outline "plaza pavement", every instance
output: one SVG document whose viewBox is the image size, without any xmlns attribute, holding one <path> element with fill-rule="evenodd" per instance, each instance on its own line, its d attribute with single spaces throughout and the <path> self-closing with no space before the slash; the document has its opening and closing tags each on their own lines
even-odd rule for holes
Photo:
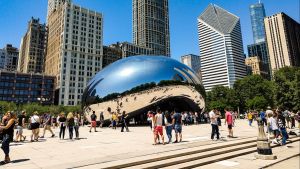
<svg viewBox="0 0 300 169">
<path fill-rule="evenodd" d="M 244 138 L 253 138 L 257 136 L 257 126 L 254 122 L 252 127 L 248 126 L 247 120 L 237 120 L 234 129 L 234 135 L 238 137 L 227 139 L 227 128 L 223 125 L 220 129 L 221 136 L 223 137 L 223 141 L 211 141 L 210 136 L 211 128 L 209 124 L 202 124 L 183 127 L 183 142 L 175 144 L 153 146 L 153 136 L 149 127 L 130 127 L 130 132 L 125 132 L 121 133 L 119 128 L 116 130 L 109 128 L 96 129 L 101 132 L 93 133 L 95 132 L 89 133 L 89 127 L 80 127 L 80 140 L 71 141 L 67 139 L 68 137 L 68 131 L 66 131 L 66 140 L 59 140 L 58 135 L 59 128 L 55 129 L 56 138 L 50 138 L 51 134 L 47 131 L 44 139 L 42 139 L 38 142 L 11 143 L 11 152 L 10 154 L 12 163 L 0 166 L 1 169 L 28 169 L 47 168 L 51 169 L 68 168 L 79 168 L 88 166 L 92 166 L 89 168 L 97 168 L 95 164 L 99 164 L 116 160 L 138 157 L 163 152 L 171 152 L 177 150 L 185 149 L 193 146 L 218 144 L 226 142 L 237 141 Z M 299 147 L 295 146 L 285 150 L 288 152 L 288 150 L 299 151 Z M 28 140 L 31 132 L 25 129 L 25 134 Z M 251 159 L 253 158 L 253 154 L 251 155 L 244 157 Z M 0 153 L 0 158 L 4 158 L 3 153 Z M 240 163 L 242 167 L 248 163 Z M 277 150 L 273 152 L 280 153 Z M 214 163 L 213 165 L 219 165 Z M 239 161 L 240 159 L 235 160 Z"/>
</svg>

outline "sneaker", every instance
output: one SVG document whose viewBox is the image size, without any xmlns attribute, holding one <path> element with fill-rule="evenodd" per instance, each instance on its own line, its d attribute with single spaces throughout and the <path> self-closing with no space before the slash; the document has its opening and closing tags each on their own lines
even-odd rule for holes
<svg viewBox="0 0 300 169">
<path fill-rule="evenodd" d="M 174 143 L 178 143 L 177 139 L 176 141 L 172 142 Z"/>
<path fill-rule="evenodd" d="M 53 137 L 51 138 L 55 137 L 54 133 L 51 137 Z"/>
<path fill-rule="evenodd" d="M 44 138 L 44 136 L 39 137 L 42 138 Z"/>
</svg>

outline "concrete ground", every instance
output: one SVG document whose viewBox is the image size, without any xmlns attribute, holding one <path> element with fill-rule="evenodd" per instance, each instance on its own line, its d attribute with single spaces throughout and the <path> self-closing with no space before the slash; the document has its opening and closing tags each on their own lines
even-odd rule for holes
<svg viewBox="0 0 300 169">
<path fill-rule="evenodd" d="M 153 136 L 149 127 L 131 127 L 129 132 L 120 133 L 120 128 L 113 130 L 110 128 L 97 129 L 101 132 L 96 132 L 89 133 L 89 127 L 80 127 L 80 140 L 71 140 L 67 139 L 69 133 L 66 131 L 65 141 L 58 138 L 59 130 L 55 128 L 55 133 L 56 137 L 50 138 L 51 134 L 47 131 L 44 139 L 42 139 L 38 142 L 11 143 L 11 152 L 10 154 L 12 163 L 0 166 L 1 169 L 26 169 L 49 168 L 69 168 L 80 167 L 98 163 L 133 157 L 137 157 L 149 154 L 183 149 L 195 145 L 201 145 L 218 144 L 218 142 L 210 140 L 210 136 L 211 128 L 209 124 L 199 124 L 201 125 L 183 126 L 183 142 L 175 144 L 153 146 Z M 248 126 L 247 120 L 237 120 L 236 125 L 234 128 L 234 135 L 238 137 L 227 139 L 227 128 L 223 125 L 220 129 L 221 136 L 223 137 L 223 141 L 219 142 L 228 142 L 251 137 L 256 137 L 258 133 L 256 124 L 252 127 Z M 25 129 L 25 134 L 28 140 L 31 132 Z M 297 147 L 293 147 L 285 150 L 293 150 Z M 4 158 L 4 154 L 0 153 L 0 158 Z M 245 163 L 244 165 L 249 165 Z"/>
</svg>

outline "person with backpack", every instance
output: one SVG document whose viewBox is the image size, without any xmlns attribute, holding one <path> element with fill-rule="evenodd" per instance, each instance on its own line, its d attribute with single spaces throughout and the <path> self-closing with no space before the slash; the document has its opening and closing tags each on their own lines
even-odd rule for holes
<svg viewBox="0 0 300 169">
<path fill-rule="evenodd" d="M 97 117 L 95 113 L 95 112 L 94 110 L 91 116 L 90 115 L 91 121 L 91 125 L 89 133 L 90 131 L 91 133 L 92 128 L 94 128 L 94 131 L 97 132 L 96 127 L 96 121 Z"/>
</svg>

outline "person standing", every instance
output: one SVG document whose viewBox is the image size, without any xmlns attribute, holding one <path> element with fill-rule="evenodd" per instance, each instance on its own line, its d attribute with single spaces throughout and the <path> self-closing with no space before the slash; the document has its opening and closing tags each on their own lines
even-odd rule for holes
<svg viewBox="0 0 300 169">
<path fill-rule="evenodd" d="M 182 127 L 183 123 L 182 118 L 183 120 L 182 115 L 182 114 L 177 111 L 179 110 L 175 109 L 174 110 L 174 114 L 172 119 L 172 123 L 175 131 L 175 139 L 177 139 L 173 142 L 176 143 L 181 142 L 182 140 Z"/>
<path fill-rule="evenodd" d="M 214 139 L 215 134 L 217 136 L 217 140 L 219 140 L 219 130 L 217 118 L 218 118 L 216 114 L 215 115 L 216 109 L 213 109 L 213 110 L 209 112 L 209 115 L 212 129 L 211 138 L 213 141 Z"/>
<path fill-rule="evenodd" d="M 262 110 L 261 110 L 259 116 L 263 122 L 265 126 L 266 124 L 267 126 L 266 113 Z"/>
<path fill-rule="evenodd" d="M 79 114 L 77 113 L 75 113 L 74 118 L 74 126 L 75 134 L 76 138 L 74 138 L 78 140 L 79 138 L 79 124 L 80 126 L 79 122 L 80 124 Z"/>
<path fill-rule="evenodd" d="M 227 136 L 232 138 L 233 136 L 233 131 L 232 126 L 233 128 L 232 124 L 233 126 L 233 116 L 231 112 L 226 109 L 225 110 L 225 126 L 227 122 L 228 127 L 229 135 Z"/>
<path fill-rule="evenodd" d="M 67 116 L 67 122 L 69 133 L 69 139 L 72 140 L 73 140 L 73 134 L 74 124 L 75 126 L 74 121 L 74 116 L 72 112 L 69 112 Z"/>
<path fill-rule="evenodd" d="M 171 143 L 172 143 L 172 130 L 173 126 L 172 121 L 172 116 L 168 111 L 165 113 L 165 117 L 164 119 L 165 123 L 165 127 L 166 133 L 168 137 L 168 144 Z"/>
<path fill-rule="evenodd" d="M 102 111 L 100 114 L 100 126 L 102 129 L 104 122 L 104 116 Z"/>
<path fill-rule="evenodd" d="M 113 112 L 112 117 L 112 129 L 115 129 L 116 131 L 117 125 L 118 117 L 116 112 Z"/>
<path fill-rule="evenodd" d="M 30 119 L 30 126 L 32 127 L 30 127 L 32 131 L 31 140 L 31 142 L 36 141 L 38 141 L 39 135 L 40 118 L 38 115 L 38 113 L 36 110 L 33 114 L 33 115 Z"/>
<path fill-rule="evenodd" d="M 274 144 L 279 144 L 277 140 L 280 133 L 279 130 L 277 122 L 277 113 L 274 113 L 272 117 L 271 116 L 269 120 L 270 124 L 270 125 L 274 135 L 274 140 L 271 142 Z"/>
<path fill-rule="evenodd" d="M 247 115 L 249 123 L 249 126 L 252 126 L 253 118 L 253 114 L 251 110 Z"/>
<path fill-rule="evenodd" d="M 2 140 L 2 145 L 1 147 L 5 155 L 4 163 L 9 163 L 10 161 L 10 155 L 9 157 L 10 148 L 9 143 L 13 141 L 14 128 L 15 124 L 16 116 L 13 112 L 11 112 L 7 114 L 7 120 L 4 125 L 5 126 L 1 126 L 0 129 L 2 132 L 3 139 Z"/>
<path fill-rule="evenodd" d="M 96 129 L 96 123 L 97 115 L 96 117 L 95 112 L 94 110 L 91 116 L 90 115 L 91 121 L 91 125 L 89 133 L 90 131 L 91 133 L 92 128 L 94 128 L 94 131 L 97 132 Z"/>
<path fill-rule="evenodd" d="M 278 116 L 277 120 L 278 126 L 282 136 L 282 140 L 281 145 L 285 145 L 286 143 L 286 141 L 289 137 L 285 127 L 285 118 L 283 116 L 281 111 L 278 112 Z"/>
<path fill-rule="evenodd" d="M 23 129 L 25 126 L 25 121 L 26 115 L 25 111 L 22 111 L 21 115 L 19 115 L 17 119 L 18 123 L 16 130 L 17 128 L 16 139 L 17 143 L 19 141 L 25 141 L 26 137 L 27 136 L 23 136 Z"/>
<path fill-rule="evenodd" d="M 125 111 L 123 111 L 121 117 L 121 126 L 122 124 L 121 132 L 125 131 L 124 130 L 125 127 L 126 129 L 126 131 L 129 132 L 129 130 L 127 124 L 127 119 L 126 121 L 127 116 Z"/>
<path fill-rule="evenodd" d="M 64 139 L 65 135 L 66 123 L 66 118 L 64 112 L 62 112 L 58 120 L 59 122 L 60 130 L 59 135 L 60 139 Z"/>
<path fill-rule="evenodd" d="M 51 133 L 52 134 L 51 137 L 54 137 L 55 135 L 52 130 L 51 128 L 51 124 L 52 118 L 50 114 L 49 113 L 44 116 L 45 121 L 44 119 L 44 123 L 43 136 L 42 134 L 41 138 L 45 138 L 44 137 L 46 130 L 49 130 Z"/>
<path fill-rule="evenodd" d="M 158 135 L 161 137 L 163 145 L 165 144 L 164 140 L 163 129 L 163 116 L 161 111 L 160 108 L 157 108 L 157 113 L 154 118 L 155 133 L 154 144 L 155 146 L 157 143 L 157 139 Z"/>
</svg>

